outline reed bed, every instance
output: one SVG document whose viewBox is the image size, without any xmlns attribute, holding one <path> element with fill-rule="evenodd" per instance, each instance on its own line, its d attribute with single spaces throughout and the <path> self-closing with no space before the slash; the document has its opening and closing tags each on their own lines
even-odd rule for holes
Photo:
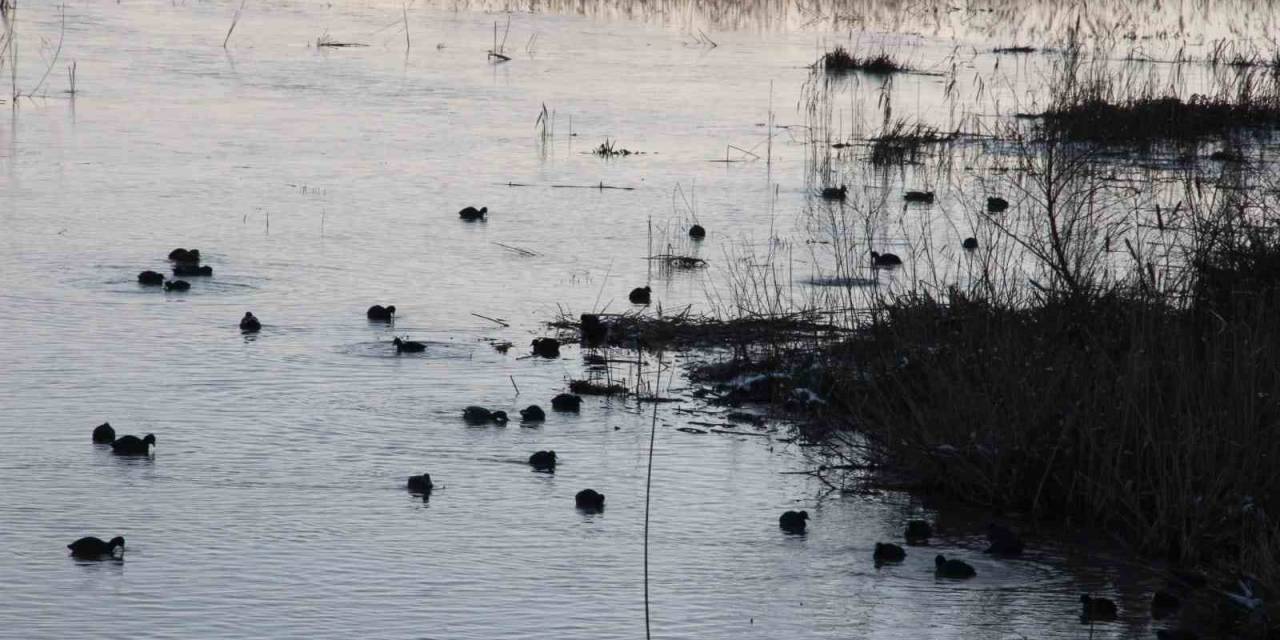
<svg viewBox="0 0 1280 640">
<path fill-rule="evenodd" d="M 958 137 L 958 132 L 944 133 L 933 127 L 920 122 L 910 122 L 904 119 L 900 119 L 885 127 L 881 134 L 871 139 L 871 153 L 870 160 L 873 165 L 917 164 L 921 162 L 922 151 L 927 147 L 952 141 Z"/>
<path fill-rule="evenodd" d="M 1145 63 L 1134 62 L 1119 69 L 1108 63 L 1109 52 L 1103 50 L 1087 56 L 1078 42 L 1066 49 L 1052 72 L 1050 104 L 1042 114 L 1042 133 L 1070 140 L 1111 144 L 1142 145 L 1195 142 L 1245 131 L 1272 130 L 1280 125 L 1280 74 L 1271 63 L 1255 58 L 1221 61 L 1216 57 L 1229 55 L 1222 51 L 1213 54 L 1209 64 L 1232 66 L 1231 71 L 1217 75 L 1213 87 L 1206 91 L 1184 95 L 1179 83 L 1186 61 L 1174 60 L 1167 85 L 1154 84 L 1143 72 Z"/>
<path fill-rule="evenodd" d="M 841 333 L 848 330 L 824 322 L 820 314 L 805 312 L 784 315 L 725 318 L 693 313 L 689 308 L 675 314 L 658 316 L 641 313 L 600 314 L 601 321 L 608 326 L 607 345 L 628 348 L 639 345 L 643 348 L 654 349 L 661 347 L 671 350 L 706 349 L 748 344 L 813 343 L 816 336 L 826 336 L 832 332 Z M 581 332 L 580 319 L 562 313 L 550 326 L 569 333 Z"/>
<path fill-rule="evenodd" d="M 847 50 L 842 46 L 838 46 L 824 54 L 814 66 L 822 68 L 825 72 L 835 74 L 853 72 L 861 72 L 879 75 L 885 75 L 907 71 L 907 67 L 887 53 L 883 51 L 865 56 L 860 56 Z"/>
<path fill-rule="evenodd" d="M 937 205 L 962 222 L 949 271 L 938 248 L 925 244 L 900 250 L 906 262 L 891 279 L 877 274 L 868 257 L 888 224 L 900 224 L 900 191 L 854 188 L 838 204 L 815 196 L 806 218 L 813 256 L 802 263 L 825 266 L 810 279 L 828 286 L 796 289 L 791 248 L 782 244 L 730 249 L 725 259 L 727 289 L 712 300 L 716 318 L 681 314 L 666 318 L 618 315 L 609 338 L 622 344 L 711 348 L 723 356 L 693 367 L 690 379 L 707 386 L 705 396 L 729 405 L 756 402 L 804 416 L 803 437 L 810 442 L 846 442 L 856 432 L 860 448 L 854 466 L 894 478 L 893 482 L 1028 516 L 1045 527 L 1078 526 L 1106 532 L 1150 556 L 1208 570 L 1223 590 L 1243 575 L 1255 576 L 1274 593 L 1280 586 L 1280 521 L 1280 478 L 1271 462 L 1280 458 L 1280 310 L 1280 184 L 1266 169 L 1187 164 L 1119 179 L 1106 140 L 1014 124 L 983 141 L 1007 172 L 983 174 L 983 188 L 972 192 L 942 182 Z M 1280 611 L 1246 610 L 1227 603 L 1216 623 L 1235 635 L 1261 637 Z M 986 198 L 1004 195 L 1014 205 L 992 213 Z M 960 252 L 959 238 L 980 237 L 979 250 Z M 824 102 L 807 105 L 816 122 L 826 121 Z M 920 128 L 930 144 L 948 135 Z M 911 134 L 917 129 L 900 121 L 889 129 Z M 825 134 L 810 141 L 816 150 L 829 142 Z M 993 156 L 976 150 L 970 161 Z"/>
</svg>

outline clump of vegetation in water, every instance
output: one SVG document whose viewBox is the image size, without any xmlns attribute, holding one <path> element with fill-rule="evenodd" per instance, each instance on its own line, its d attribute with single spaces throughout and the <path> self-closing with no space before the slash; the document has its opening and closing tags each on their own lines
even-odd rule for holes
<svg viewBox="0 0 1280 640">
<path fill-rule="evenodd" d="M 1264 70 L 1245 70 L 1224 76 L 1216 89 L 1209 93 L 1181 96 L 1170 88 L 1157 91 L 1135 74 L 1138 67 L 1114 70 L 1099 63 L 1087 67 L 1078 46 L 1067 50 L 1055 71 L 1049 107 L 1041 114 L 1043 132 L 1069 140 L 1121 144 L 1147 145 L 1172 142 L 1193 142 L 1246 129 L 1268 129 L 1280 126 L 1280 74 Z"/>
<path fill-rule="evenodd" d="M 326 32 L 316 39 L 315 45 L 319 48 L 337 48 L 364 47 L 369 46 L 365 44 L 356 42 L 339 41 L 334 39 Z"/>
<path fill-rule="evenodd" d="M 622 156 L 639 155 L 643 153 L 616 146 L 616 141 L 612 141 L 606 138 L 600 145 L 592 150 L 592 154 L 604 158 L 612 158 Z"/>
<path fill-rule="evenodd" d="M 1280 51 L 1265 52 L 1249 44 L 1243 44 L 1235 40 L 1219 39 L 1211 43 L 1206 60 L 1212 67 L 1226 67 L 1243 68 L 1264 67 L 1273 73 L 1280 72 Z"/>
<path fill-rule="evenodd" d="M 917 122 L 912 124 L 905 120 L 898 120 L 888 127 L 871 141 L 871 161 L 874 166 L 906 164 L 918 164 L 921 150 L 928 145 L 945 143 L 957 138 L 957 133 L 944 134 L 934 127 Z"/>
<path fill-rule="evenodd" d="M 647 315 L 643 313 L 599 314 L 600 321 L 608 327 L 608 344 L 614 346 L 681 349 L 727 347 L 768 342 L 786 343 L 811 340 L 813 336 L 834 332 L 841 333 L 845 330 L 825 322 L 819 314 L 799 313 L 767 317 L 718 318 L 713 316 L 696 314 L 687 308 L 678 313 L 660 316 Z M 567 332 L 581 332 L 580 319 L 566 313 L 548 325 Z"/>
<path fill-rule="evenodd" d="M 850 52 L 842 46 L 838 46 L 831 51 L 825 53 L 818 62 L 822 69 L 828 73 L 845 73 L 854 71 L 884 75 L 907 71 L 907 67 L 897 61 L 885 51 L 868 57 L 860 57 Z"/>
<path fill-rule="evenodd" d="M 909 471 L 918 484 L 994 508 L 1017 510 L 1050 519 L 1067 515 L 1117 533 L 1137 547 L 1177 562 L 1204 564 L 1228 575 L 1257 574 L 1274 586 L 1280 578 L 1275 564 L 1280 540 L 1280 480 L 1273 463 L 1280 454 L 1280 376 L 1275 369 L 1280 350 L 1280 232 L 1238 227 L 1226 232 L 1192 259 L 1190 279 L 1176 291 L 1158 292 L 1146 276 L 1108 286 L 1079 279 L 1075 288 L 1056 286 L 1021 299 L 953 289 L 942 294 L 918 293 L 887 302 L 855 336 L 824 348 L 818 360 L 826 382 L 818 389 L 835 404 L 824 408 L 839 423 L 856 424 L 877 463 Z"/>
<path fill-rule="evenodd" d="M 572 393 L 580 395 L 602 395 L 606 396 L 617 395 L 624 395 L 628 393 L 628 388 L 620 384 L 587 380 L 571 380 L 569 386 L 569 388 Z"/>
<path fill-rule="evenodd" d="M 1130 143 L 1196 140 L 1242 128 L 1262 128 L 1280 125 L 1280 97 L 1228 99 L 1220 97 L 1194 96 L 1185 100 L 1175 96 L 1133 98 L 1118 102 L 1089 98 L 1055 106 L 1043 114 L 1046 129 L 1070 139 L 1119 143 Z"/>
<path fill-rule="evenodd" d="M 665 267 L 675 270 L 688 270 L 705 268 L 708 264 L 706 260 L 697 257 L 672 254 L 660 254 L 651 257 L 650 260 L 660 261 Z"/>
</svg>

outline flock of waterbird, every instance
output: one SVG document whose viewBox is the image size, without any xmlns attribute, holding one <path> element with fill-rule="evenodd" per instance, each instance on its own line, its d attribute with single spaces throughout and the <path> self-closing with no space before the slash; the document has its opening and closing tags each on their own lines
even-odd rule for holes
<svg viewBox="0 0 1280 640">
<path fill-rule="evenodd" d="M 193 285 L 189 282 L 178 277 L 213 277 L 213 270 L 211 266 L 201 264 L 201 252 L 197 249 L 176 248 L 169 253 L 168 259 L 172 264 L 173 278 L 167 280 L 165 275 L 155 270 L 144 270 L 137 275 L 137 282 L 144 287 L 162 286 L 165 291 L 189 291 Z M 394 305 L 373 305 L 367 310 L 366 317 L 371 321 L 390 322 L 394 320 L 396 309 Z M 396 336 L 391 343 L 397 353 L 421 353 L 427 350 L 427 344 Z M 459 211 L 459 217 L 467 222 L 485 221 L 489 208 L 468 206 Z M 630 302 L 637 305 L 651 305 L 651 287 L 644 286 L 632 289 L 627 296 Z M 246 312 L 240 321 L 239 328 L 243 333 L 255 333 L 261 331 L 263 324 L 252 312 Z M 554 339 L 540 338 L 534 342 L 535 355 L 545 355 L 540 347 L 549 348 Z M 690 237 L 696 240 L 704 239 L 707 233 L 702 226 L 695 224 L 689 230 Z M 558 342 L 554 350 L 558 352 Z"/>
<path fill-rule="evenodd" d="M 145 286 L 163 286 L 165 291 L 186 291 L 191 289 L 191 283 L 176 277 L 213 277 L 213 268 L 202 264 L 199 249 L 176 248 L 168 254 L 175 279 L 169 279 L 155 270 L 144 270 L 136 277 L 139 284 Z M 92 440 L 95 444 L 110 446 L 113 454 L 124 456 L 153 456 L 157 438 L 151 433 L 141 437 L 126 435 L 118 437 L 110 423 L 104 423 L 93 429 Z M 106 541 L 93 536 L 86 536 L 66 545 L 73 557 L 89 560 L 118 559 L 123 557 L 126 542 L 122 535 Z M 498 424 L 505 425 L 509 419 L 505 411 L 493 410 L 478 406 L 468 406 L 463 410 L 462 419 L 470 425 Z M 586 512 L 600 513 L 604 510 L 605 495 L 589 487 L 575 494 L 575 507 Z M 535 472 L 555 473 L 557 463 L 557 453 L 548 450 L 535 452 L 529 456 L 528 463 Z M 435 487 L 428 473 L 408 477 L 407 490 L 427 500 Z M 559 357 L 560 342 L 556 338 L 541 337 L 531 343 L 533 355 L 549 358 Z M 580 412 L 582 397 L 568 393 L 561 393 L 551 399 L 552 410 L 563 412 Z M 395 322 L 396 306 L 375 304 L 366 310 L 366 319 L 375 322 Z M 427 344 L 397 337 L 391 343 L 397 353 L 419 353 L 427 350 Z M 548 417 L 543 409 L 535 404 L 520 410 L 521 422 L 528 425 L 545 421 Z M 262 330 L 262 322 L 251 312 L 246 312 L 238 326 L 243 333 L 256 333 Z M 650 287 L 635 288 L 628 297 L 632 303 L 644 305 L 650 304 Z M 466 221 L 483 220 L 488 208 L 467 207 L 458 213 Z M 701 236 L 706 236 L 701 227 L 695 226 Z"/>
<path fill-rule="evenodd" d="M 185 291 L 191 289 L 191 283 L 176 277 L 212 277 L 212 267 L 201 264 L 200 250 L 179 248 L 169 253 L 174 279 L 168 279 L 159 272 L 148 270 L 138 274 L 138 282 L 145 286 L 162 286 L 167 291 Z M 117 437 L 112 425 L 105 423 L 95 428 L 92 435 L 93 443 L 110 445 L 114 454 L 129 456 L 151 456 L 157 441 L 154 435 Z M 121 558 L 125 547 L 125 537 L 117 536 L 107 541 L 89 535 L 67 545 L 73 556 L 83 559 Z M 1017 534 L 1009 528 L 992 523 L 986 532 L 990 545 L 984 552 L 1003 557 L 1017 557 L 1023 552 L 1024 544 Z M 1082 608 L 1081 619 L 1086 622 L 1116 620 L 1119 610 L 1114 601 L 1085 594 L 1080 597 Z M 940 578 L 962 580 L 976 577 L 973 565 L 938 553 L 935 557 L 935 575 Z M 463 411 L 463 420 L 470 425 L 505 424 L 510 420 L 506 412 L 468 405 Z M 876 543 L 872 558 L 877 566 L 904 562 L 907 552 L 902 546 L 892 543 Z M 1179 598 L 1166 591 L 1155 591 L 1151 602 L 1153 618 L 1160 619 L 1177 611 L 1181 605 Z M 911 520 L 906 527 L 905 541 L 908 546 L 926 546 L 933 535 L 932 525 L 922 520 Z M 787 511 L 779 517 L 779 526 L 786 534 L 801 535 L 806 532 L 809 516 L 806 511 Z M 603 512 L 605 496 L 589 487 L 575 494 L 575 507 L 588 512 Z M 582 337 L 589 343 L 597 343 L 607 329 L 597 315 L 582 315 Z M 528 463 L 534 471 L 554 473 L 558 459 L 555 451 L 538 451 L 530 455 Z M 429 473 L 408 477 L 407 490 L 428 500 L 435 487 Z M 537 338 L 531 344 L 533 355 L 551 358 L 559 356 L 560 342 L 553 338 Z M 582 400 L 578 395 L 563 393 L 552 398 L 551 405 L 555 411 L 579 412 Z M 367 309 L 366 316 L 370 321 L 391 323 L 395 320 L 396 306 L 375 304 Z M 871 251 L 872 268 L 894 268 L 903 263 L 896 254 Z M 427 350 L 427 344 L 397 337 L 391 342 L 397 353 L 419 353 Z M 536 404 L 520 410 L 521 422 L 526 424 L 546 421 L 546 412 Z M 467 206 L 459 212 L 459 218 L 469 222 L 486 220 L 488 208 Z M 630 291 L 628 298 L 632 304 L 647 305 L 651 303 L 651 287 L 643 286 Z M 250 312 L 246 312 L 239 326 L 244 333 L 256 333 L 262 329 L 262 322 Z M 845 201 L 848 187 L 825 187 L 819 195 L 827 201 Z M 1182 630 L 1160 630 L 1156 635 L 1165 640 L 1194 640 L 1195 634 Z M 908 191 L 903 197 L 906 202 L 933 203 L 934 192 Z M 1001 213 L 1010 205 L 1004 198 L 990 197 L 987 201 L 988 213 Z M 706 228 L 694 223 L 687 233 L 694 241 L 706 238 Z M 962 248 L 976 251 L 979 242 L 971 237 L 962 241 Z"/>
<path fill-rule="evenodd" d="M 871 264 L 873 268 L 893 268 L 902 264 L 901 258 L 894 254 L 871 251 Z M 906 191 L 903 196 L 903 200 L 908 203 L 931 204 L 935 201 L 935 195 L 933 191 Z M 843 185 L 839 187 L 827 187 L 822 189 L 819 194 L 822 199 L 835 202 L 842 202 L 847 199 L 848 188 Z M 990 214 L 998 214 L 1007 211 L 1009 207 L 1009 202 L 1000 196 L 987 197 L 986 211 Z M 961 248 L 967 251 L 976 251 L 979 247 L 979 241 L 974 237 L 966 237 L 961 244 Z"/>
<path fill-rule="evenodd" d="M 988 546 L 983 553 L 1004 558 L 1015 558 L 1022 555 L 1025 545 L 1020 536 L 1009 527 L 991 522 L 987 529 Z M 1084 594 L 1080 596 L 1082 622 L 1091 623 L 1117 620 L 1120 609 L 1113 600 Z M 976 568 L 966 562 L 937 553 L 934 560 L 936 577 L 953 580 L 966 580 L 977 576 Z M 1154 619 L 1164 619 L 1177 612 L 1182 606 L 1181 599 L 1166 590 L 1155 590 L 1151 600 L 1151 614 Z M 901 563 L 906 560 L 907 550 L 899 544 L 877 542 L 874 547 L 873 560 L 877 567 Z M 925 520 L 910 520 L 903 535 L 907 546 L 927 546 L 934 535 L 933 526 Z M 779 526 L 786 534 L 801 535 L 807 533 L 808 511 L 786 511 L 779 518 Z M 1193 640 L 1197 636 L 1188 630 L 1158 630 L 1157 637 L 1163 640 Z M 1195 588 L 1204 585 L 1205 578 L 1199 574 L 1179 573 L 1175 575 L 1179 586 Z"/>
</svg>

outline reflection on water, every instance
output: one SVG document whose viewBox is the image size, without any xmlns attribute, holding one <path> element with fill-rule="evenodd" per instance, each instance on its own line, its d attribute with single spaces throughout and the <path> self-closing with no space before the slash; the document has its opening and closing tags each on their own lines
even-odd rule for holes
<svg viewBox="0 0 1280 640">
<path fill-rule="evenodd" d="M 834 40 L 861 26 L 909 31 L 920 65 L 944 60 L 960 37 L 993 45 L 1034 41 L 1075 21 L 1076 10 L 1061 3 L 991 3 L 992 11 L 954 11 L 935 3 L 536 2 L 512 17 L 513 63 L 489 65 L 495 5 L 403 7 L 397 3 L 250 3 L 226 51 L 220 47 L 233 6 L 209 3 L 68 5 L 65 39 L 42 96 L 23 98 L 0 129 L 0 429 L 12 451 L 1 459 L 0 629 L 21 638 L 194 637 L 635 638 L 644 624 L 639 571 L 650 406 L 592 396 L 579 414 L 553 412 L 536 428 L 465 425 L 460 410 L 472 403 L 509 412 L 548 401 L 584 371 L 580 349 L 567 345 L 557 360 L 527 358 L 528 344 L 559 311 L 628 310 L 627 291 L 651 282 L 657 310 L 726 306 L 754 284 L 740 268 L 762 257 L 786 258 L 768 282 L 796 297 L 878 289 L 869 280 L 833 278 L 828 266 L 865 248 L 806 243 L 848 223 L 839 209 L 813 210 L 801 89 L 817 51 L 812 33 Z M 1101 638 L 1146 633 L 1148 584 L 1119 562 L 1075 558 L 1043 543 L 1019 561 L 981 555 L 981 522 L 926 508 L 903 494 L 837 495 L 801 472 L 820 464 L 781 429 L 750 436 L 679 431 L 695 422 L 725 420 L 685 397 L 660 407 L 654 471 L 652 558 L 654 629 L 666 637 L 1081 637 L 1077 596 L 1086 591 L 1120 599 L 1123 621 L 1091 630 Z M 23 6 L 17 86 L 36 87 L 62 26 L 55 7 Z M 164 257 L 174 246 L 199 247 L 216 273 L 178 296 L 135 284 L 138 270 L 168 268 Z M 898 539 L 908 518 L 939 518 L 940 536 L 896 566 L 874 568 L 873 544 Z M 898 112 L 945 121 L 942 79 L 914 74 L 893 85 Z M 121 458 L 89 443 L 91 428 L 108 419 L 122 433 L 158 435 L 154 458 Z M 65 557 L 64 543 L 86 534 L 129 538 L 123 562 L 84 563 Z M 1149 30 L 1179 21 L 1211 31 L 1195 2 L 1184 13 L 1095 14 L 1101 25 L 1143 19 Z M 830 125 L 837 139 L 854 131 L 849 102 L 877 99 L 874 85 L 846 84 Z M 920 219 L 951 219 L 940 207 L 871 230 L 876 246 L 897 248 Z M 975 564 L 979 577 L 963 583 L 936 580 L 931 559 L 939 551 Z M 940 179 L 928 168 L 857 185 L 896 203 L 902 185 Z M 715 51 L 663 26 L 615 19 L 656 15 L 678 24 L 715 26 Z M 646 258 L 662 247 L 709 261 L 706 269 L 655 269 Z M 781 536 L 777 514 L 802 507 L 814 516 L 807 536 Z M 585 152 L 608 137 L 647 154 L 604 161 Z M 610 496 L 606 514 L 582 514 L 572 498 L 587 486 Z M 405 477 L 427 471 L 437 486 L 428 503 L 405 492 Z M 559 454 L 555 475 L 530 472 L 528 454 L 546 448 Z M 543 104 L 556 108 L 556 134 L 540 142 L 533 126 Z M 61 95 L 60 66 L 74 59 L 79 71 L 75 101 Z M 455 212 L 468 203 L 490 207 L 487 224 L 463 224 Z M 767 153 L 767 161 L 720 162 L 728 145 Z M 335 51 L 312 46 L 324 32 L 370 47 Z M 398 306 L 395 325 L 366 322 L 373 302 Z M 235 323 L 249 309 L 265 323 L 260 335 L 242 336 Z M 425 354 L 396 354 L 390 341 L 399 335 L 428 344 Z M 694 220 L 710 231 L 701 245 L 690 245 L 686 230 Z M 1218 4 L 1223 14 L 1254 15 L 1253 3 Z M 882 283 L 910 277 L 906 270 L 865 275 Z M 564 189 L 554 185 L 616 185 L 635 189 Z M 412 47 L 405 55 L 402 15 L 408 16 Z M 771 106 L 782 127 L 766 131 Z"/>
</svg>

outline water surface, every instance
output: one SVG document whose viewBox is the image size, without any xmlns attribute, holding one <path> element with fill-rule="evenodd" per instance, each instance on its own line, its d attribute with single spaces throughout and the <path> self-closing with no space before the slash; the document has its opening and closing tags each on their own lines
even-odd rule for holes
<svg viewBox="0 0 1280 640">
<path fill-rule="evenodd" d="M 20 97 L 0 129 L 0 429 L 12 452 L 0 459 L 0 635 L 18 638 L 493 638 L 497 637 L 634 638 L 643 634 L 642 545 L 645 475 L 653 405 L 588 398 L 580 415 L 553 414 L 537 428 L 466 426 L 459 414 L 470 403 L 509 411 L 548 400 L 584 372 L 576 346 L 558 360 L 525 359 L 528 344 L 559 312 L 624 311 L 629 288 L 651 282 L 662 310 L 729 306 L 744 247 L 787 255 L 789 290 L 802 299 L 832 257 L 804 242 L 816 237 L 802 123 L 806 65 L 847 31 L 757 11 L 748 25 L 709 21 L 686 7 L 655 21 L 613 2 L 608 10 L 496 13 L 491 6 L 253 1 L 222 49 L 234 3 L 67 3 L 63 47 L 50 68 L 63 19 L 56 7 L 23 6 L 18 28 Z M 1123 564 L 1044 547 L 1015 562 L 982 556 L 974 520 L 943 521 L 935 549 L 912 550 L 904 565 L 875 569 L 870 560 L 875 541 L 897 540 L 907 518 L 940 516 L 902 494 L 838 495 L 801 473 L 817 465 L 783 423 L 751 436 L 680 433 L 690 421 L 722 421 L 685 395 L 681 377 L 666 375 L 661 387 L 682 402 L 658 407 L 653 477 L 650 583 L 654 636 L 692 638 L 1085 637 L 1076 599 L 1084 590 L 1120 598 L 1128 615 L 1091 631 L 1099 638 L 1146 633 L 1146 586 Z M 199 247 L 216 274 L 180 294 L 139 287 L 137 272 L 168 267 L 163 257 L 175 246 Z M 945 123 L 943 77 L 905 76 L 892 89 L 906 112 Z M 154 459 L 121 459 L 89 443 L 91 427 L 107 419 L 122 433 L 157 434 Z M 883 32 L 860 37 L 904 44 L 923 67 L 939 68 L 958 35 Z M 129 539 L 124 562 L 83 563 L 67 558 L 63 544 L 90 533 Z M 932 577 L 936 550 L 974 562 L 980 577 L 958 585 Z M 645 257 L 668 248 L 708 259 L 706 270 L 659 274 Z M 808 536 L 781 535 L 776 516 L 797 507 L 814 515 Z M 575 512 L 572 495 L 589 486 L 609 496 L 603 515 Z M 439 487 L 428 503 L 405 493 L 405 477 L 427 471 Z M 555 449 L 562 463 L 554 475 L 533 473 L 523 461 L 539 449 Z M 372 303 L 395 304 L 401 312 L 393 328 L 366 322 L 362 312 Z M 509 64 L 490 65 L 485 54 L 510 17 Z M 930 175 L 913 170 L 868 187 L 893 195 Z M 879 246 L 906 247 L 907 221 L 876 229 Z M 644 154 L 604 161 L 588 152 L 606 139 Z M 429 343 L 426 354 L 397 356 L 388 342 L 397 334 Z M 875 101 L 879 85 L 866 81 L 841 94 L 846 102 Z M 463 224 L 454 212 L 468 204 L 489 206 L 488 222 Z M 242 337 L 235 324 L 247 309 L 265 322 L 260 335 Z M 556 115 L 554 133 L 542 141 L 534 125 L 544 105 Z M 711 232 L 700 246 L 683 238 L 694 220 Z M 65 64 L 77 63 L 77 95 L 66 96 Z M 367 47 L 317 48 L 325 35 Z M 938 235 L 964 237 L 954 224 Z"/>
</svg>

